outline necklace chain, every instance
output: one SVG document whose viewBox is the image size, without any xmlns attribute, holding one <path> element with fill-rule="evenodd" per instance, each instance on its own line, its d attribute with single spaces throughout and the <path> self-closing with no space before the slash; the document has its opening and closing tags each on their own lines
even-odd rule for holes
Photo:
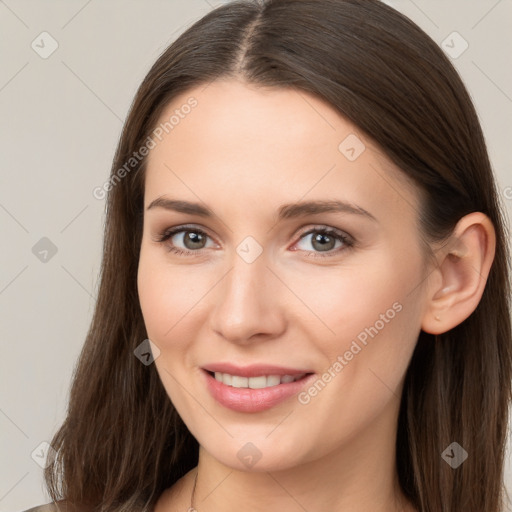
<svg viewBox="0 0 512 512">
<path fill-rule="evenodd" d="M 190 509 L 189 507 L 188 512 L 197 512 L 197 511 L 194 506 L 194 500 L 196 487 L 198 474 L 198 469 L 195 476 L 193 488 L 191 496 Z"/>
</svg>

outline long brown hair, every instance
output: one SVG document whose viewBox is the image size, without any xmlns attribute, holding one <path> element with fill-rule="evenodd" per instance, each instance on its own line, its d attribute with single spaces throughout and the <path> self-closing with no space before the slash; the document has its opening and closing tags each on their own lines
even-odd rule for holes
<svg viewBox="0 0 512 512">
<path fill-rule="evenodd" d="M 154 365 L 144 366 L 133 352 L 147 336 L 138 299 L 136 279 L 142 232 L 145 157 L 127 169 L 126 164 L 150 137 L 165 106 L 180 93 L 219 78 L 242 77 L 246 82 L 267 87 L 291 87 L 312 93 L 325 100 L 369 136 L 424 194 L 420 214 L 422 234 L 430 242 L 444 239 L 462 216 L 476 210 L 485 213 L 493 222 L 497 238 L 495 258 L 481 301 L 471 316 L 452 330 L 436 337 L 421 331 L 406 377 L 398 420 L 397 467 L 401 489 L 420 512 L 499 512 L 504 498 L 503 469 L 512 381 L 509 268 L 505 224 L 480 124 L 470 97 L 452 64 L 433 40 L 406 17 L 377 0 L 274 0 L 266 1 L 235 1 L 212 11 L 188 29 L 159 57 L 138 89 L 114 158 L 108 189 L 102 270 L 95 313 L 74 375 L 66 420 L 50 442 L 58 454 L 44 472 L 51 499 L 84 504 L 103 511 L 150 511 L 162 492 L 198 463 L 198 445 L 178 415 L 164 389 Z M 452 442 L 458 442 L 469 454 L 467 461 L 453 470 L 440 455 Z"/>
</svg>

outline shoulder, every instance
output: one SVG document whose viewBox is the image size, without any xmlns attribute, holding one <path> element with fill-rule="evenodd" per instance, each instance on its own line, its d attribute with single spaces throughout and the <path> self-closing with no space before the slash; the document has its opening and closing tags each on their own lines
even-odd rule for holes
<svg viewBox="0 0 512 512">
<path fill-rule="evenodd" d="M 195 467 L 179 479 L 170 487 L 163 492 L 155 505 L 153 512 L 165 512 L 171 510 L 193 510 L 190 507 L 190 500 L 197 467 Z"/>
<path fill-rule="evenodd" d="M 59 509 L 57 504 L 55 503 L 51 503 L 47 504 L 41 505 L 34 507 L 21 512 L 57 512 L 61 509 Z"/>
<path fill-rule="evenodd" d="M 82 507 L 70 504 L 65 501 L 60 501 L 41 505 L 22 511 L 23 512 L 86 512 L 86 509 Z"/>
</svg>

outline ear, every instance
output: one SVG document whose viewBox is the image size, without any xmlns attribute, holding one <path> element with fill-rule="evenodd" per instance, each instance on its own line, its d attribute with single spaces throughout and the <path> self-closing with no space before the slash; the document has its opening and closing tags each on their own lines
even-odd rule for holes
<svg viewBox="0 0 512 512">
<path fill-rule="evenodd" d="M 480 302 L 494 257 L 496 240 L 494 226 L 488 217 L 480 212 L 474 212 L 463 217 L 457 224 L 448 243 L 439 250 L 437 254 L 438 267 L 434 271 L 429 282 L 427 300 L 422 321 L 422 330 L 432 334 L 440 334 L 449 330 L 463 322 L 476 308 Z"/>
</svg>

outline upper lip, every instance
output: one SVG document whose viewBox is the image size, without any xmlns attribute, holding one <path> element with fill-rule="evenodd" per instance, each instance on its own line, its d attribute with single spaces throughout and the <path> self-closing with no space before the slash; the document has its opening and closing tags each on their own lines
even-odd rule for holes
<svg viewBox="0 0 512 512">
<path fill-rule="evenodd" d="M 202 367 L 205 371 L 225 373 L 238 376 L 246 377 L 250 377 L 274 375 L 290 375 L 292 376 L 313 373 L 311 370 L 305 370 L 267 364 L 253 364 L 241 367 L 230 363 L 212 363 Z"/>
</svg>

